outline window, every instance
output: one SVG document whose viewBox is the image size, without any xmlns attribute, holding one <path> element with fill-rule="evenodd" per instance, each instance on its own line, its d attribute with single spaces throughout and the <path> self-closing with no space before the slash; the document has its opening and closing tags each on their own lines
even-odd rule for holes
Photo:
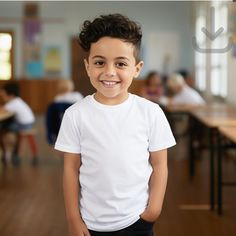
<svg viewBox="0 0 236 236">
<path fill-rule="evenodd" d="M 227 93 L 227 53 L 212 53 L 210 63 L 211 61 L 210 68 L 210 88 L 212 95 L 224 97 L 226 97 Z M 221 27 L 223 27 L 224 31 L 214 40 L 212 44 L 212 48 L 217 49 L 221 49 L 227 46 L 229 38 L 227 33 L 228 29 L 228 9 L 226 4 L 221 2 L 216 2 L 211 5 L 214 7 L 215 13 L 215 30 L 217 30 Z"/>
<path fill-rule="evenodd" d="M 206 55 L 205 53 L 201 53 L 195 50 L 195 72 L 196 86 L 198 90 L 202 91 L 206 90 Z M 201 30 L 202 27 L 206 26 L 206 18 L 203 14 L 203 13 L 200 8 L 196 19 L 196 29 L 195 33 L 198 46 L 201 48 L 205 49 L 206 47 L 206 40 L 205 36 Z"/>
<path fill-rule="evenodd" d="M 4 32 L 0 31 L 0 80 L 8 80 L 12 79 L 13 75 L 13 40 L 12 33 L 8 32 Z"/>
<path fill-rule="evenodd" d="M 197 41 L 198 46 L 203 49 L 220 49 L 225 48 L 228 44 L 229 37 L 227 31 L 228 33 L 228 6 L 226 2 L 221 2 L 213 2 L 206 4 L 201 3 L 196 6 L 196 24 L 195 33 Z M 212 95 L 216 96 L 227 97 L 227 53 L 200 53 L 195 50 L 195 67 L 196 87 L 201 91 L 208 90 Z M 214 27 L 214 33 L 223 26 L 223 31 L 212 42 L 202 31 L 202 27 L 206 27 L 207 30 L 210 30 L 210 25 Z M 211 16 L 214 21 L 211 23 Z M 209 82 L 207 81 L 209 78 Z"/>
</svg>

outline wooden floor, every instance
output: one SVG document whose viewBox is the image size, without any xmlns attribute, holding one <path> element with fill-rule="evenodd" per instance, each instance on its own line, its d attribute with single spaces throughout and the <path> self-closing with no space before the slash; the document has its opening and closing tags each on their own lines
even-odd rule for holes
<svg viewBox="0 0 236 236">
<path fill-rule="evenodd" d="M 38 167 L 32 167 L 30 164 L 30 155 L 25 146 L 23 150 L 25 154 L 21 167 L 17 168 L 10 165 L 6 168 L 0 167 L 0 236 L 63 236 L 67 235 L 66 222 L 64 212 L 64 208 L 61 183 L 62 175 L 62 158 L 49 147 L 47 146 L 43 129 L 43 120 L 40 116 L 38 119 L 38 139 L 40 147 L 40 163 Z M 186 158 L 186 139 L 180 139 L 176 147 L 169 151 L 169 179 L 167 192 L 163 211 L 161 217 L 157 221 L 154 227 L 156 236 L 219 236 L 236 235 L 236 188 L 224 188 L 224 215 L 220 217 L 216 213 L 208 210 L 209 197 L 208 184 L 208 160 L 205 156 L 197 161 L 196 174 L 192 182 L 189 181 L 188 174 L 188 164 Z M 235 160 L 228 159 L 224 164 L 225 170 L 224 176 L 228 179 L 232 179 L 236 180 L 236 164 Z"/>
</svg>

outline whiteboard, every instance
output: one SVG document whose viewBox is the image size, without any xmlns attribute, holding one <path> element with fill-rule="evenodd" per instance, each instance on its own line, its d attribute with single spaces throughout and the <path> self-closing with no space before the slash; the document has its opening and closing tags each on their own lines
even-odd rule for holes
<svg viewBox="0 0 236 236">
<path fill-rule="evenodd" d="M 148 71 L 149 70 L 157 70 L 161 73 L 165 73 L 169 74 L 174 72 L 175 70 L 179 69 L 179 63 L 180 57 L 179 53 L 180 49 L 180 42 L 178 33 L 174 32 L 152 32 L 148 34 L 147 39 L 145 47 L 146 52 L 145 53 L 145 58 Z"/>
</svg>

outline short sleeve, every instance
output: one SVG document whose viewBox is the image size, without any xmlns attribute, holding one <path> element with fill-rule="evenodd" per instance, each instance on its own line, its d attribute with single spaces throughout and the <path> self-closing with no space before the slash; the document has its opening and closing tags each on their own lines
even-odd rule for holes
<svg viewBox="0 0 236 236">
<path fill-rule="evenodd" d="M 81 153 L 80 136 L 79 121 L 78 123 L 77 119 L 74 119 L 73 114 L 67 110 L 64 115 L 62 121 L 58 136 L 55 145 L 55 149 L 64 152 L 73 153 L 77 154 Z"/>
<path fill-rule="evenodd" d="M 164 113 L 161 108 L 157 105 L 156 105 L 152 112 L 151 116 L 152 116 L 150 127 L 149 138 L 149 151 L 152 152 L 161 150 L 166 149 L 176 144 L 176 142 L 174 137 L 167 119 Z"/>
<path fill-rule="evenodd" d="M 7 103 L 4 105 L 4 109 L 10 112 L 15 112 L 14 106 L 12 106 L 12 103 Z"/>
</svg>

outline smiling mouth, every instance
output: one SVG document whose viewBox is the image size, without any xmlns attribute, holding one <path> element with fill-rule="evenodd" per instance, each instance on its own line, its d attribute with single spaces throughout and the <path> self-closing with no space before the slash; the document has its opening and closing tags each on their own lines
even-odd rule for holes
<svg viewBox="0 0 236 236">
<path fill-rule="evenodd" d="M 104 80 L 100 81 L 105 87 L 110 88 L 111 88 L 120 83 L 120 81 L 109 81 Z"/>
</svg>

